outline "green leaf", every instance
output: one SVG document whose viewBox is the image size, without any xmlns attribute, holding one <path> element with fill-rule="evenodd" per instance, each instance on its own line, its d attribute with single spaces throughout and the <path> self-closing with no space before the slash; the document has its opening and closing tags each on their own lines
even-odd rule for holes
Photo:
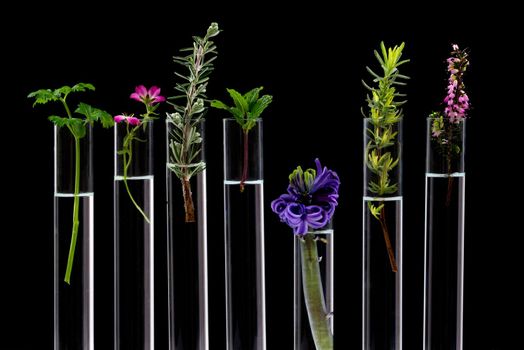
<svg viewBox="0 0 524 350">
<path fill-rule="evenodd" d="M 95 87 L 92 84 L 88 83 L 78 83 L 71 88 L 71 92 L 82 92 L 88 90 L 95 91 Z"/>
<path fill-rule="evenodd" d="M 224 103 L 218 100 L 212 100 L 210 105 L 214 108 L 228 110 L 231 108 Z"/>
<path fill-rule="evenodd" d="M 252 120 L 253 119 L 257 119 L 261 114 L 269 105 L 272 101 L 272 96 L 270 95 L 264 95 L 259 99 L 255 102 L 250 112 Z"/>
<path fill-rule="evenodd" d="M 84 121 L 76 118 L 71 118 L 68 123 L 74 135 L 78 138 L 83 138 L 86 134 L 86 126 Z"/>
<path fill-rule="evenodd" d="M 382 77 L 381 77 L 370 69 L 367 65 L 366 67 L 366 69 L 376 80 L 374 81 L 379 81 L 383 79 Z"/>
<path fill-rule="evenodd" d="M 227 89 L 227 90 L 234 102 L 235 106 L 231 107 L 220 101 L 214 99 L 211 103 L 211 106 L 215 108 L 228 110 L 242 127 L 245 130 L 250 130 L 255 124 L 256 120 L 272 101 L 272 96 L 268 95 L 265 95 L 259 98 L 259 94 L 263 87 L 257 87 L 242 95 L 237 91 L 233 89 Z"/>
<path fill-rule="evenodd" d="M 34 98 L 35 102 L 33 103 L 33 107 L 37 104 L 45 104 L 51 101 L 55 101 L 59 100 L 59 98 L 55 96 L 51 90 L 49 89 L 41 89 L 30 93 L 27 97 L 30 98 Z"/>
<path fill-rule="evenodd" d="M 67 86 L 63 86 L 63 87 L 55 89 L 53 92 L 54 95 L 58 98 L 65 98 L 71 91 L 71 87 Z"/>
<path fill-rule="evenodd" d="M 62 126 L 68 125 L 69 118 L 65 118 L 53 115 L 51 116 L 49 116 L 48 119 L 54 124 L 59 127 L 64 127 Z"/>
<path fill-rule="evenodd" d="M 88 90 L 96 90 L 92 84 L 83 83 L 79 83 L 71 87 L 67 86 L 63 86 L 59 88 L 53 90 L 49 89 L 43 89 L 32 92 L 28 95 L 28 98 L 36 98 L 33 106 L 37 104 L 44 104 L 50 101 L 57 101 L 61 99 L 65 99 L 70 92 L 76 92 Z"/>
<path fill-rule="evenodd" d="M 380 220 L 381 212 L 382 208 L 384 207 L 384 203 L 383 203 L 378 206 L 376 206 L 370 202 L 368 202 L 368 207 L 371 213 L 376 219 Z"/>
<path fill-rule="evenodd" d="M 104 111 L 84 103 L 80 103 L 75 111 L 77 113 L 85 116 L 88 123 L 92 124 L 97 121 L 101 122 L 103 127 L 106 128 L 110 127 L 114 125 L 113 119 L 110 114 Z"/>
<path fill-rule="evenodd" d="M 253 104 L 258 100 L 260 91 L 263 90 L 263 87 L 257 87 L 259 88 L 255 88 L 245 94 L 244 93 L 244 98 L 246 101 L 249 107 L 248 109 L 251 110 Z"/>
<path fill-rule="evenodd" d="M 235 105 L 237 109 L 241 110 L 243 115 L 246 115 L 248 110 L 248 105 L 246 101 L 242 95 L 240 93 L 233 89 L 227 89 L 228 92 L 233 100 Z"/>
<path fill-rule="evenodd" d="M 236 107 L 233 107 L 228 110 L 232 113 L 232 114 L 239 124 L 243 125 L 244 121 L 244 116 L 242 111 Z"/>
</svg>

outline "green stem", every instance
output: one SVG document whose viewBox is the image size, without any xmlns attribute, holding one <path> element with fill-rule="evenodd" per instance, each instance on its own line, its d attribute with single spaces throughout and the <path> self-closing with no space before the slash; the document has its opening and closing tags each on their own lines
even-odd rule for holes
<svg viewBox="0 0 524 350">
<path fill-rule="evenodd" d="M 127 178 L 127 172 L 132 160 L 132 140 L 129 140 L 128 148 L 129 158 L 130 159 L 126 160 L 126 154 L 124 151 L 123 156 L 123 161 L 124 165 L 123 174 L 123 181 L 127 192 L 130 199 L 136 208 L 141 214 L 144 218 L 147 223 L 149 224 L 151 223 L 149 218 L 148 217 L 139 205 L 138 205 L 133 196 L 128 185 Z M 131 131 L 134 132 L 135 130 Z M 126 147 L 125 145 L 124 148 Z"/>
<path fill-rule="evenodd" d="M 326 312 L 326 307 L 322 285 L 317 247 L 317 243 L 313 234 L 306 234 L 301 242 L 301 260 L 304 300 L 306 304 L 311 331 L 317 350 L 333 350 L 333 339 L 329 325 L 328 312 Z"/>
<path fill-rule="evenodd" d="M 74 197 L 73 222 L 71 240 L 66 271 L 64 281 L 70 285 L 70 281 L 74 257 L 76 244 L 77 240 L 79 223 L 79 199 L 80 177 L 80 139 L 75 135 L 75 174 Z M 67 109 L 67 105 L 64 102 L 64 104 Z"/>
</svg>

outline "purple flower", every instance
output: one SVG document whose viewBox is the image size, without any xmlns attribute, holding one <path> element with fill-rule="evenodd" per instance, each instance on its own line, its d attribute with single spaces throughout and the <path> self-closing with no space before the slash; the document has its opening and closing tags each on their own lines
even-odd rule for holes
<svg viewBox="0 0 524 350">
<path fill-rule="evenodd" d="M 137 118 L 133 116 L 119 115 L 118 115 L 114 117 L 114 121 L 117 123 L 123 122 L 124 121 L 131 125 L 136 126 L 140 125 L 140 119 Z"/>
<path fill-rule="evenodd" d="M 338 204 L 338 191 L 340 184 L 339 176 L 333 171 L 322 167 L 320 162 L 317 158 L 315 161 L 317 169 L 308 169 L 304 172 L 300 166 L 289 176 L 290 182 L 286 193 L 282 195 L 271 203 L 271 208 L 279 217 L 281 221 L 286 223 L 293 229 L 295 234 L 300 236 L 306 234 L 309 229 L 318 229 L 324 227 L 331 219 Z"/>
<path fill-rule="evenodd" d="M 149 90 L 143 85 L 140 85 L 135 88 L 135 92 L 130 95 L 130 98 L 143 103 L 147 105 L 153 105 L 165 101 L 165 97 L 160 96 L 161 89 L 156 86 L 152 86 Z"/>
</svg>

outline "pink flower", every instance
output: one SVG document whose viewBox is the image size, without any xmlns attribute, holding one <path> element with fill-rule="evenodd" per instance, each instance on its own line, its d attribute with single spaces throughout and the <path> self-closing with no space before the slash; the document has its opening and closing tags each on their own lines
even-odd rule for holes
<svg viewBox="0 0 524 350">
<path fill-rule="evenodd" d="M 114 121 L 117 123 L 123 122 L 124 121 L 131 125 L 136 126 L 140 125 L 140 119 L 137 118 L 133 116 L 119 115 L 118 115 L 114 117 Z"/>
<path fill-rule="evenodd" d="M 135 88 L 135 92 L 130 95 L 130 98 L 143 103 L 147 105 L 151 105 L 166 101 L 165 97 L 160 96 L 161 89 L 156 86 L 152 86 L 148 91 L 144 85 L 140 85 Z"/>
</svg>

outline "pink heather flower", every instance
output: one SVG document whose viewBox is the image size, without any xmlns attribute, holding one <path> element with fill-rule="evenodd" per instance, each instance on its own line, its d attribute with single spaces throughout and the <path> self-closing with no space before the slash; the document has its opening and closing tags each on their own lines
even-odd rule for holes
<svg viewBox="0 0 524 350">
<path fill-rule="evenodd" d="M 123 122 L 124 121 L 131 125 L 136 126 L 140 125 L 140 119 L 137 118 L 133 116 L 119 115 L 118 115 L 114 117 L 114 121 L 117 123 Z"/>
<path fill-rule="evenodd" d="M 467 58 L 467 53 L 460 51 L 458 45 L 452 44 L 453 49 L 452 56 L 447 59 L 449 76 L 447 90 L 447 94 L 443 101 L 445 105 L 444 111 L 444 115 L 448 118 L 451 123 L 457 123 L 464 119 L 469 108 L 469 98 L 464 90 L 464 85 L 462 80 L 462 76 L 468 63 Z"/>
<path fill-rule="evenodd" d="M 130 95 L 130 98 L 143 103 L 147 105 L 153 105 L 157 103 L 163 102 L 167 99 L 160 95 L 161 90 L 158 86 L 153 86 L 148 90 L 144 85 L 140 85 L 135 88 L 135 92 Z"/>
</svg>

